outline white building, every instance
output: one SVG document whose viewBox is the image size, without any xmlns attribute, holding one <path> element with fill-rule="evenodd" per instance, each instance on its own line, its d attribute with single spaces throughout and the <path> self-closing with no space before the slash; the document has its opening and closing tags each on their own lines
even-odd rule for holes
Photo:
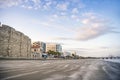
<svg viewBox="0 0 120 80">
<path fill-rule="evenodd" d="M 45 43 L 43 42 L 42 42 L 36 41 L 38 42 L 33 42 L 32 45 L 31 49 L 32 51 L 32 57 L 35 58 L 42 58 L 42 54 L 45 53 L 46 47 Z"/>
</svg>

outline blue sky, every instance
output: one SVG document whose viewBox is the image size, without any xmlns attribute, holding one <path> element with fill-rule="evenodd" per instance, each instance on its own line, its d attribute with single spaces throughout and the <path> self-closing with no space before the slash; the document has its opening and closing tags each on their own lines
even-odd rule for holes
<svg viewBox="0 0 120 80">
<path fill-rule="evenodd" d="M 62 44 L 63 50 L 64 51 L 76 51 L 78 55 L 85 56 L 109 56 L 111 55 L 116 56 L 120 56 L 120 36 L 120 22 L 119 24 L 120 18 L 120 9 L 119 4 L 120 6 L 120 0 L 0 0 L 0 20 L 2 24 L 6 24 L 10 26 L 15 28 L 17 30 L 22 32 L 27 35 L 34 41 L 53 42 Z"/>
</svg>

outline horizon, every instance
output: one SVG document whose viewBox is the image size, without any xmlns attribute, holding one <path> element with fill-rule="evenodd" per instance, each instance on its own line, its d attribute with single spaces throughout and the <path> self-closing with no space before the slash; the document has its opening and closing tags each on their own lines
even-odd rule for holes
<svg viewBox="0 0 120 80">
<path fill-rule="evenodd" d="M 9 26 L 14 28 L 18 31 L 22 32 L 23 33 L 31 38 L 32 42 L 37 41 L 47 42 L 58 43 L 62 45 L 63 51 L 76 51 L 77 55 L 84 56 L 102 57 L 111 55 L 114 56 L 120 56 L 120 36 L 120 25 L 119 20 L 120 22 L 120 15 L 119 17 L 120 11 L 120 7 L 119 9 L 120 1 L 118 0 L 68 0 L 20 0 L 1 0 L 0 3 L 0 13 L 1 13 L 0 17 L 0 21 L 1 23 Z"/>
</svg>

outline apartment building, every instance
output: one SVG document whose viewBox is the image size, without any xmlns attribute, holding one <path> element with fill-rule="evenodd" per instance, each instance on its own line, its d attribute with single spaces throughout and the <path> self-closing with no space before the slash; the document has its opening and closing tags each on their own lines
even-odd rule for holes
<svg viewBox="0 0 120 80">
<path fill-rule="evenodd" d="M 60 44 L 52 43 L 46 43 L 46 52 L 50 51 L 49 50 L 57 52 L 62 52 L 62 46 Z"/>
<path fill-rule="evenodd" d="M 44 42 L 36 41 L 38 42 L 33 42 L 32 45 L 31 49 L 32 53 L 32 57 L 35 58 L 42 58 L 42 54 L 45 53 L 46 46 Z"/>
</svg>

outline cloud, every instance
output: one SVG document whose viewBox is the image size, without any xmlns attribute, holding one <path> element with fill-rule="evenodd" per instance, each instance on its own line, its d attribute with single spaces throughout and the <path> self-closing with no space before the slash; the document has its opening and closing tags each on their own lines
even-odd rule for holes
<svg viewBox="0 0 120 80">
<path fill-rule="evenodd" d="M 73 5 L 74 3 L 77 7 L 77 8 L 81 9 L 79 8 L 84 8 L 86 5 L 81 1 L 83 0 L 70 0 Z"/>
<path fill-rule="evenodd" d="M 29 9 L 35 9 L 36 10 L 41 8 L 41 1 L 39 0 L 26 0 L 24 1 L 25 0 L 21 1 L 23 2 L 21 6 L 22 8 Z"/>
<path fill-rule="evenodd" d="M 55 13 L 55 15 L 51 16 L 51 18 L 56 18 L 52 20 L 48 18 L 49 19 L 44 20 L 33 19 L 29 21 L 33 24 L 37 25 L 41 25 L 39 26 L 44 27 L 49 29 L 52 28 L 50 29 L 55 29 L 59 31 L 63 34 L 65 33 L 63 32 L 72 32 L 72 29 L 71 28 L 69 29 L 65 27 L 67 26 L 57 23 L 54 22 L 56 21 L 58 17 Z M 54 39 L 58 39 L 56 38 L 51 38 Z M 45 21 L 47 20 L 47 22 Z"/>
<path fill-rule="evenodd" d="M 58 18 L 58 16 L 59 15 L 55 14 L 54 13 L 53 18 Z"/>
<path fill-rule="evenodd" d="M 77 21 L 78 23 L 80 20 L 79 16 L 78 16 L 74 14 L 72 15 L 71 16 L 72 19 Z"/>
<path fill-rule="evenodd" d="M 75 15 L 71 15 L 71 18 L 75 19 L 79 17 Z"/>
<path fill-rule="evenodd" d="M 48 9 L 52 7 L 50 6 L 54 3 L 50 0 L 48 0 L 43 6 L 43 8 L 46 10 L 50 10 Z"/>
<path fill-rule="evenodd" d="M 4 8 L 9 7 L 16 6 L 22 3 L 22 0 L 0 0 L 0 8 Z"/>
<path fill-rule="evenodd" d="M 22 5 L 21 7 L 27 9 L 33 9 L 33 7 L 31 6 Z"/>
<path fill-rule="evenodd" d="M 77 30 L 76 37 L 77 40 L 87 40 L 96 38 L 105 34 L 110 33 L 111 30 L 113 30 L 113 27 L 110 26 L 110 24 L 109 20 L 105 19 L 102 17 L 98 15 L 98 16 L 94 14 L 88 13 L 90 14 L 86 14 L 86 18 L 82 20 L 83 26 L 84 27 L 81 27 Z"/>
<path fill-rule="evenodd" d="M 86 51 L 91 50 L 93 49 L 85 48 L 68 48 L 64 50 L 68 50 L 77 51 Z"/>
<path fill-rule="evenodd" d="M 79 12 L 77 8 L 73 8 L 72 11 L 73 15 L 74 14 L 80 13 Z"/>
<path fill-rule="evenodd" d="M 58 10 L 65 11 L 69 8 L 68 7 L 69 3 L 67 1 L 66 3 L 58 4 L 56 5 L 58 6 L 56 6 Z"/>
<path fill-rule="evenodd" d="M 119 34 L 120 32 L 118 31 L 110 31 L 111 33 L 115 33 Z"/>
<path fill-rule="evenodd" d="M 74 1 L 73 0 L 69 1 L 64 0 L 60 1 L 56 0 L 0 0 L 0 8 L 4 8 L 13 7 L 17 6 L 20 7 L 27 9 L 32 9 L 36 10 L 41 9 L 44 11 L 45 10 L 56 10 L 56 8 L 58 12 L 64 11 L 68 11 L 70 7 L 71 8 L 72 7 L 73 8 L 72 12 L 73 14 L 77 14 L 79 12 L 78 9 L 79 7 L 83 5 L 83 3 L 82 2 L 78 0 Z"/>
<path fill-rule="evenodd" d="M 92 25 L 94 26 L 86 26 L 79 29 L 78 30 L 76 38 L 78 40 L 87 40 L 96 38 L 109 32 L 110 30 L 110 29 L 107 25 L 103 26 L 100 25 L 96 26 Z"/>
<path fill-rule="evenodd" d="M 82 40 L 83 41 L 93 39 L 109 33 L 114 32 L 113 29 L 114 31 L 114 26 L 113 28 L 110 24 L 110 21 L 106 19 L 105 19 L 102 17 L 96 14 L 90 13 L 88 13 L 84 15 L 83 18 L 84 19 L 81 19 L 82 26 L 79 27 L 74 31 L 75 35 L 74 36 L 70 38 L 71 37 L 63 38 L 65 37 L 58 38 L 56 39 L 60 39 L 63 40 L 61 39 L 66 40 Z M 70 17 L 75 18 L 77 17 L 73 15 L 73 16 Z"/>
<path fill-rule="evenodd" d="M 102 47 L 97 48 L 99 49 L 110 49 L 110 47 L 102 46 Z"/>
<path fill-rule="evenodd" d="M 61 16 L 65 16 L 66 14 L 66 12 L 61 12 L 60 14 Z"/>
<path fill-rule="evenodd" d="M 21 6 L 22 8 L 31 9 L 36 9 L 40 8 L 40 2 L 41 4 L 40 0 L 0 0 L 0 8 L 4 8 L 16 6 Z"/>
<path fill-rule="evenodd" d="M 51 39 L 60 40 L 73 40 L 73 38 L 69 38 L 63 37 L 56 37 Z"/>
</svg>

